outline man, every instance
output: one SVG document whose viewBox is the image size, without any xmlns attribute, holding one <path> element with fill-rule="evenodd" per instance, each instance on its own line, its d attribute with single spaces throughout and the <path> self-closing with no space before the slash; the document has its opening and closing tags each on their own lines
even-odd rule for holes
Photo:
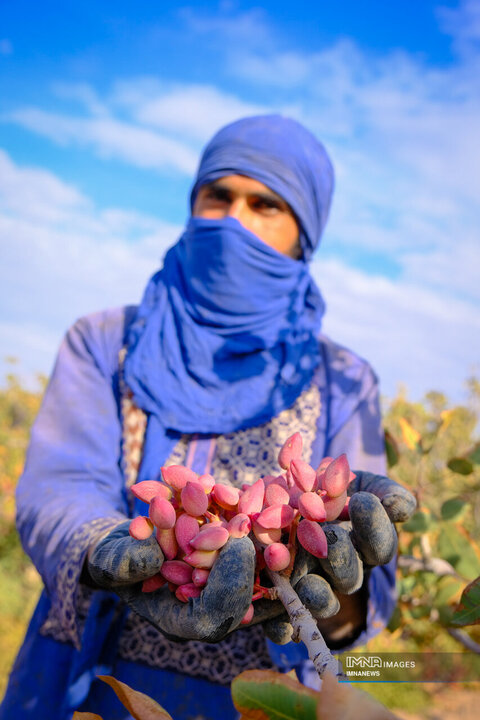
<svg viewBox="0 0 480 720">
<path fill-rule="evenodd" d="M 309 273 L 308 264 L 327 220 L 333 186 L 333 171 L 324 147 L 304 128 L 294 121 L 276 115 L 243 119 L 220 130 L 205 149 L 191 194 L 191 215 L 184 233 L 149 283 L 140 307 L 107 311 L 79 320 L 65 338 L 33 432 L 25 470 L 18 487 L 18 525 L 23 544 L 41 573 L 46 586 L 14 668 L 0 718 L 35 718 L 40 706 L 45 717 L 68 718 L 75 709 L 89 710 L 112 719 L 127 717 L 95 674 L 106 671 L 158 700 L 176 718 L 234 718 L 228 683 L 245 668 L 294 667 L 304 681 L 311 667 L 301 646 L 275 644 L 289 639 L 289 627 L 277 603 L 257 612 L 251 626 L 238 630 L 252 573 L 250 539 L 229 542 L 218 558 L 202 596 L 182 606 L 167 589 L 143 594 L 139 581 L 158 572 L 164 559 L 155 539 L 138 543 L 128 536 L 128 517 L 146 511 L 127 491 L 130 481 L 160 478 L 163 464 L 185 464 L 200 473 L 211 472 L 217 481 L 239 485 L 279 471 L 277 452 L 287 437 L 298 430 L 304 439 L 304 458 L 314 466 L 325 456 L 346 452 L 352 466 L 360 471 L 351 488 L 359 492 L 360 509 L 350 532 L 337 524 L 328 529 L 329 557 L 319 563 L 307 557 L 303 568 L 297 568 L 298 587 L 311 605 L 332 648 L 364 641 L 386 624 L 394 604 L 395 522 L 408 518 L 416 502 L 408 492 L 386 478 L 376 379 L 368 363 L 320 334 L 324 300 Z M 138 476 L 129 449 L 140 439 L 131 435 L 132 417 L 146 427 Z"/>
</svg>

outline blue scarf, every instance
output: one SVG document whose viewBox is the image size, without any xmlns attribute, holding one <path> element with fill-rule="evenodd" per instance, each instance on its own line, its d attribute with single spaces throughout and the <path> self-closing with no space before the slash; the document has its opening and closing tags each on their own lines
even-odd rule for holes
<svg viewBox="0 0 480 720">
<path fill-rule="evenodd" d="M 318 333 L 324 308 L 322 298 L 304 263 L 296 261 L 269 247 L 234 219 L 210 220 L 192 218 L 180 240 L 167 253 L 163 268 L 150 280 L 129 338 L 129 350 L 125 365 L 125 379 L 140 407 L 154 415 L 166 429 L 189 433 L 223 433 L 261 424 L 292 404 L 311 379 L 319 360 Z"/>
<path fill-rule="evenodd" d="M 142 474 L 152 475 L 168 455 L 179 433 L 220 434 L 263 424 L 291 405 L 310 383 L 320 360 L 318 338 L 325 304 L 305 264 L 319 240 L 328 212 L 333 183 L 331 164 L 324 149 L 307 130 L 294 121 L 275 115 L 238 121 L 220 131 L 205 149 L 191 196 L 192 205 L 200 185 L 228 174 L 243 174 L 261 181 L 291 204 L 299 225 L 304 258 L 296 261 L 272 249 L 234 219 L 210 220 L 192 217 L 179 241 L 167 252 L 162 269 L 151 278 L 127 340 L 128 349 L 125 364 L 125 380 L 133 392 L 136 403 L 150 415 Z"/>
</svg>

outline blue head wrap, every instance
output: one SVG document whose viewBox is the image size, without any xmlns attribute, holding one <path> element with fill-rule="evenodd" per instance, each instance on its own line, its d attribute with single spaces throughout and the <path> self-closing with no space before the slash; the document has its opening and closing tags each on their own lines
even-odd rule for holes
<svg viewBox="0 0 480 720">
<path fill-rule="evenodd" d="M 267 115 L 241 119 L 221 129 L 212 139 L 204 150 L 191 194 L 191 205 L 192 209 L 199 187 L 227 175 L 242 174 L 260 181 L 283 198 L 291 207 L 300 226 L 300 238 L 304 259 L 309 260 L 319 241 L 327 220 L 330 207 L 334 181 L 333 167 L 325 148 L 307 129 L 294 120 L 277 115 Z"/>
<path fill-rule="evenodd" d="M 299 262 L 269 247 L 232 217 L 215 220 L 192 217 L 178 242 L 167 252 L 162 269 L 151 278 L 129 334 L 124 376 L 137 404 L 150 414 L 141 476 L 154 478 L 171 447 L 171 439 L 178 433 L 222 434 L 264 423 L 292 404 L 309 384 L 320 361 L 318 338 L 325 305 L 305 262 L 317 243 L 327 216 L 331 189 L 331 166 L 321 145 L 298 123 L 275 116 L 242 120 L 221 130 L 206 148 L 192 193 L 192 204 L 200 185 L 228 174 L 243 174 L 263 182 L 290 204 L 300 224 L 305 257 Z"/>
</svg>

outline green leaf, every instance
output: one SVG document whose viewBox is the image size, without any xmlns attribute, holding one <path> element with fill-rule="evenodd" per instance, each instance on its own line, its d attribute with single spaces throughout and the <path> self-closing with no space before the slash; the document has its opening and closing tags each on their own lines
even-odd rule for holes
<svg viewBox="0 0 480 720">
<path fill-rule="evenodd" d="M 136 720 L 173 720 L 170 714 L 161 707 L 158 703 L 148 696 L 138 691 L 134 690 L 126 684 L 118 680 L 111 676 L 98 675 L 97 677 L 111 686 L 120 701 L 124 706 Z"/>
<path fill-rule="evenodd" d="M 476 579 L 480 572 L 480 560 L 473 542 L 466 531 L 462 528 L 445 522 L 438 539 L 437 550 L 441 557 L 450 562 L 458 573 L 462 576 L 470 580 Z"/>
<path fill-rule="evenodd" d="M 241 714 L 241 720 L 345 720 L 350 717 L 359 720 L 399 720 L 390 711 L 364 692 L 358 690 L 348 683 L 339 683 L 329 671 L 323 675 L 321 692 L 316 692 L 302 685 L 290 676 L 272 671 L 252 671 L 243 672 L 233 680 L 231 688 L 234 705 Z"/>
<path fill-rule="evenodd" d="M 433 604 L 437 609 L 447 604 L 451 599 L 451 598 L 459 593 L 463 585 L 463 582 L 451 576 L 446 576 L 438 579 L 437 585 L 437 589 L 433 603 Z"/>
<path fill-rule="evenodd" d="M 416 511 L 409 520 L 402 524 L 402 531 L 411 532 L 425 532 L 429 530 L 431 526 L 432 522 L 431 516 L 426 513 L 422 511 Z"/>
<path fill-rule="evenodd" d="M 451 621 L 452 624 L 460 626 L 480 624 L 480 577 L 478 577 L 466 587 L 463 592 L 459 604 L 455 609 Z"/>
<path fill-rule="evenodd" d="M 460 457 L 454 457 L 448 461 L 447 466 L 449 469 L 458 474 L 464 475 L 468 475 L 472 473 L 474 469 L 472 462 L 469 459 Z"/>
<path fill-rule="evenodd" d="M 400 455 L 397 442 L 391 433 L 387 430 L 385 430 L 385 447 L 388 465 L 388 467 L 392 467 L 398 463 Z"/>
<path fill-rule="evenodd" d="M 469 504 L 459 498 L 451 498 L 443 503 L 441 509 L 441 516 L 443 520 L 448 520 L 459 519 L 463 515 L 465 511 Z"/>
<path fill-rule="evenodd" d="M 480 464 L 480 443 L 479 443 L 468 453 L 467 458 L 471 463 L 476 464 Z"/>
<path fill-rule="evenodd" d="M 303 686 L 291 677 L 271 671 L 246 671 L 238 676 L 233 680 L 231 688 L 233 702 L 237 710 L 246 718 L 257 718 L 261 720 L 315 720 L 318 694 L 312 690 Z"/>
</svg>

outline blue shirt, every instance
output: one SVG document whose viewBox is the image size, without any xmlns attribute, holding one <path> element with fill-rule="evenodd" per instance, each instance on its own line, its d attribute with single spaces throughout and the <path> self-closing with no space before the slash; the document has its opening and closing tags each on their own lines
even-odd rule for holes
<svg viewBox="0 0 480 720">
<path fill-rule="evenodd" d="M 178 720 L 199 715 L 208 718 L 237 717 L 230 700 L 229 685 L 209 682 L 201 673 L 193 676 L 166 666 L 158 669 L 143 660 L 136 662 L 118 653 L 118 640 L 125 628 L 126 614 L 116 596 L 99 590 L 92 593 L 87 607 L 79 607 L 79 578 L 88 546 L 105 530 L 136 511 L 130 505 L 122 465 L 122 427 L 120 415 L 119 355 L 136 308 L 125 307 L 81 318 L 69 331 L 63 342 L 32 434 L 24 471 L 17 490 L 18 526 L 23 545 L 43 578 L 45 588 L 14 667 L 6 695 L 0 710 L 0 720 L 46 717 L 70 718 L 75 709 L 88 710 L 113 718 L 128 718 L 111 691 L 93 678 L 95 674 L 109 673 L 156 699 Z M 335 457 L 346 451 L 351 467 L 385 475 L 384 441 L 380 415 L 377 379 L 368 362 L 322 335 L 319 340 L 322 360 L 304 404 L 299 399 L 298 414 L 310 434 L 310 461 L 314 466 L 326 455 Z M 199 472 L 218 467 L 234 476 L 237 469 L 222 466 L 222 449 L 230 443 L 242 448 L 253 437 L 255 446 L 257 429 L 251 428 L 242 435 L 172 437 L 172 453 L 182 447 L 190 465 Z M 395 605 L 394 563 L 373 569 L 368 580 L 368 612 L 366 628 L 355 644 L 363 644 L 386 625 Z M 301 678 L 307 679 L 309 665 L 302 645 L 275 646 L 267 644 L 272 665 L 284 670 L 295 666 Z M 258 455 L 246 460 L 255 474 Z"/>
</svg>

